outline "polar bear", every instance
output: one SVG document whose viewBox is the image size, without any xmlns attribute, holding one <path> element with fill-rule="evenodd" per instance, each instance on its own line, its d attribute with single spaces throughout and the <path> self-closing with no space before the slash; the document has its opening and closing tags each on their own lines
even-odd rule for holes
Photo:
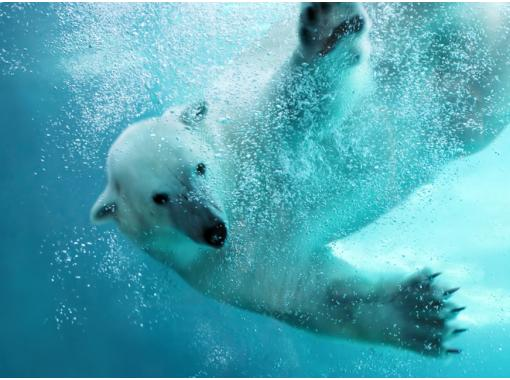
<svg viewBox="0 0 510 380">
<path fill-rule="evenodd" d="M 278 72 L 267 81 L 263 93 L 230 95 L 223 102 L 213 97 L 187 106 L 172 107 L 161 116 L 130 125 L 111 146 L 107 162 L 108 184 L 90 211 L 93 222 L 115 221 L 121 230 L 151 256 L 172 268 L 195 289 L 220 301 L 269 316 L 314 333 L 390 345 L 436 357 L 461 351 L 448 345 L 449 339 L 466 330 L 454 325 L 454 318 L 463 310 L 448 299 L 459 288 L 446 288 L 437 284 L 437 274 L 425 269 L 410 275 L 384 270 L 379 274 L 361 272 L 331 253 L 330 243 L 355 232 L 404 200 L 415 188 L 431 180 L 440 168 L 452 159 L 477 152 L 497 135 L 508 121 L 508 95 L 501 81 L 507 77 L 501 39 L 493 38 L 495 25 L 477 14 L 470 18 L 462 14 L 453 18 L 461 25 L 481 19 L 491 27 L 482 38 L 493 61 L 463 82 L 457 82 L 456 62 L 445 64 L 449 49 L 438 50 L 445 42 L 429 38 L 429 43 L 416 48 L 415 67 L 382 60 L 372 63 L 369 33 L 372 22 L 363 6 L 356 3 L 319 3 L 302 5 L 298 23 L 297 46 Z M 444 25 L 440 22 L 444 10 L 431 7 L 406 9 L 407 14 L 430 20 L 430 37 L 441 37 Z M 407 26 L 412 39 L 421 41 L 404 14 L 398 24 L 403 30 Z M 388 53 L 399 48 L 399 42 L 387 43 Z M 381 66 L 385 76 L 374 75 L 373 66 Z M 459 83 L 468 87 L 451 92 Z M 453 113 L 447 111 L 460 103 Z"/>
</svg>

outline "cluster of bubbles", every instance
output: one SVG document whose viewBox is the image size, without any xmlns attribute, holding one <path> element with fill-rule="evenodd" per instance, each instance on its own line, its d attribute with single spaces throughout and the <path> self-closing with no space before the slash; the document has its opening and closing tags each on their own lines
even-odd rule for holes
<svg viewBox="0 0 510 380">
<path fill-rule="evenodd" d="M 168 271 L 150 262 L 133 247 L 121 240 L 116 231 L 99 231 L 95 228 L 76 228 L 66 231 L 60 231 L 59 235 L 65 233 L 67 238 L 65 240 L 49 236 L 41 247 L 41 252 L 53 251 L 53 259 L 50 263 L 50 281 L 55 288 L 58 296 L 54 319 L 57 329 L 61 329 L 64 324 L 82 326 L 86 324 L 88 314 L 87 305 L 97 288 L 98 280 L 107 279 L 107 288 L 111 288 L 113 294 L 120 294 L 116 301 L 125 305 L 128 312 L 126 316 L 135 326 L 152 328 L 161 322 L 177 317 L 169 305 L 176 301 L 175 285 Z"/>
<path fill-rule="evenodd" d="M 243 45 L 254 39 L 271 24 L 271 20 L 256 23 L 259 5 L 213 5 L 206 7 L 196 4 L 50 4 L 43 10 L 21 6 L 20 12 L 37 11 L 56 22 L 56 34 L 44 41 L 55 60 L 55 74 L 63 78 L 61 91 L 67 94 L 59 113 L 50 120 L 44 133 L 46 143 L 41 152 L 41 168 L 35 175 L 46 171 L 44 159 L 59 151 L 66 173 L 59 173 L 59 181 L 64 176 L 76 176 L 103 167 L 108 147 L 114 139 L 128 124 L 141 118 L 159 115 L 170 105 L 196 99 L 206 87 L 208 80 L 218 74 L 223 64 Z M 50 250 L 54 252 L 52 283 L 66 290 L 58 304 L 55 319 L 58 327 L 65 322 L 76 324 L 86 317 L 86 310 L 80 310 L 80 294 L 93 286 L 98 274 L 121 286 L 127 286 L 128 290 L 121 302 L 129 302 L 133 321 L 139 325 L 147 325 L 172 315 L 167 308 L 151 319 L 142 317 L 143 310 L 156 305 L 168 304 L 172 283 L 167 271 L 148 268 L 148 259 L 127 244 L 114 232 L 85 228 L 60 231 L 58 237 L 49 236 L 40 251 Z M 0 58 L 7 66 L 1 65 L 7 74 L 16 70 L 30 70 L 19 65 L 30 62 L 29 53 L 1 51 Z M 1 9 L 2 17 L 9 17 L 14 9 Z M 286 6 L 278 6 L 281 15 Z M 279 17 L 277 11 L 270 19 Z"/>
<path fill-rule="evenodd" d="M 66 77 L 66 86 L 71 95 L 65 110 L 71 113 L 75 125 L 72 151 L 79 154 L 82 164 L 96 167 L 105 157 L 98 157 L 98 147 L 104 149 L 128 124 L 143 117 L 159 115 L 169 106 L 176 103 L 185 103 L 200 97 L 210 80 L 219 74 L 223 63 L 245 44 L 254 39 L 278 16 L 278 11 L 262 24 L 256 12 L 261 5 L 210 5 L 206 7 L 196 4 L 60 4 L 54 6 L 61 32 L 54 44 L 57 55 L 61 57 L 60 66 Z M 285 7 L 280 6 L 280 14 Z"/>
</svg>

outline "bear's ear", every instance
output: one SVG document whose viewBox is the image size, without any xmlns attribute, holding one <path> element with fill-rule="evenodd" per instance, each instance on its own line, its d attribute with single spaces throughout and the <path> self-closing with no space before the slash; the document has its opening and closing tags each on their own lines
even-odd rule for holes
<svg viewBox="0 0 510 380">
<path fill-rule="evenodd" d="M 207 114 L 208 110 L 208 105 L 206 101 L 200 101 L 192 104 L 186 107 L 183 111 L 180 116 L 180 120 L 185 124 L 189 126 L 194 126 L 204 120 Z"/>
<path fill-rule="evenodd" d="M 98 224 L 109 221 L 111 219 L 116 215 L 117 209 L 117 205 L 110 190 L 107 188 L 98 198 L 95 203 L 91 210 L 90 216 L 93 223 Z"/>
</svg>

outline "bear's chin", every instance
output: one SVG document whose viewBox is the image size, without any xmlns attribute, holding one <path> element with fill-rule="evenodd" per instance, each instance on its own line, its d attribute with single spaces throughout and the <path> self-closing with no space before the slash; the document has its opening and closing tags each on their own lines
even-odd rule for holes
<svg viewBox="0 0 510 380">
<path fill-rule="evenodd" d="M 199 243 L 182 233 L 175 230 L 157 233 L 144 234 L 142 238 L 134 239 L 137 244 L 152 257 L 161 262 L 172 267 L 179 272 L 189 270 L 200 257 L 215 249 L 205 244 Z"/>
</svg>

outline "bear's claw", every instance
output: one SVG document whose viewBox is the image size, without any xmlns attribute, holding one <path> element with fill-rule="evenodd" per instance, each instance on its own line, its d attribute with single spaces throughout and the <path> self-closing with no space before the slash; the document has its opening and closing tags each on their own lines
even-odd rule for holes
<svg viewBox="0 0 510 380">
<path fill-rule="evenodd" d="M 456 292 L 461 288 L 457 287 L 455 288 L 454 288 L 444 291 L 443 296 L 443 297 L 447 298 L 454 294 Z"/>
<path fill-rule="evenodd" d="M 457 307 L 450 310 L 452 311 L 450 312 L 454 313 L 458 313 L 466 309 L 466 307 Z"/>
</svg>

